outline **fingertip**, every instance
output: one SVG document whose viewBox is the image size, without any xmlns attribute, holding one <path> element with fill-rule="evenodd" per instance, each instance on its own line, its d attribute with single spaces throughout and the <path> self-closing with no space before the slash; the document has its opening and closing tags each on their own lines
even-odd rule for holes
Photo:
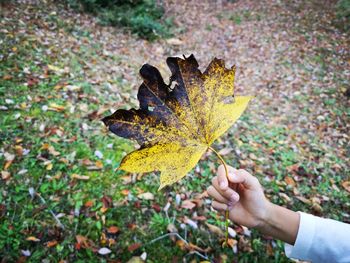
<svg viewBox="0 0 350 263">
<path fill-rule="evenodd" d="M 221 164 L 218 168 L 218 173 L 217 177 L 219 186 L 221 190 L 225 190 L 228 186 L 228 180 L 227 182 L 225 167 L 222 165 Z"/>
<path fill-rule="evenodd" d="M 238 202 L 240 198 L 239 194 L 237 192 L 233 191 L 230 198 L 230 201 L 234 202 Z"/>
<path fill-rule="evenodd" d="M 225 168 L 223 164 L 222 164 L 220 165 L 219 166 L 217 172 L 218 176 L 223 175 L 221 174 L 225 174 Z"/>
</svg>

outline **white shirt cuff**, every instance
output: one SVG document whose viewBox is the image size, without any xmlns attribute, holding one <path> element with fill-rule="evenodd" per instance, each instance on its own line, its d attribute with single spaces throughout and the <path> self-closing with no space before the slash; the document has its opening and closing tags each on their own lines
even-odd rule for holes
<svg viewBox="0 0 350 263">
<path fill-rule="evenodd" d="M 297 212 L 300 214 L 300 219 L 298 232 L 296 240 L 294 246 L 291 245 L 286 243 L 285 246 L 285 253 L 287 257 L 292 258 L 307 260 L 309 260 L 309 251 L 312 245 L 315 234 L 315 217 L 312 215 L 301 212 Z"/>
</svg>

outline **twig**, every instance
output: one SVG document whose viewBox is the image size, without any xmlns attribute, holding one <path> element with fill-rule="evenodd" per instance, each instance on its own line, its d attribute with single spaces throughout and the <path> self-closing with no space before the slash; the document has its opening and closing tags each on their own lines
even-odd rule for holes
<svg viewBox="0 0 350 263">
<path fill-rule="evenodd" d="M 163 235 L 155 239 L 151 240 L 148 244 L 150 244 L 162 239 L 169 236 L 175 236 L 182 240 L 183 241 L 188 245 L 189 243 L 177 233 L 170 233 Z"/>
<path fill-rule="evenodd" d="M 227 247 L 228 243 L 228 231 L 229 221 L 228 223 L 229 217 L 229 212 L 228 208 L 225 212 L 225 242 L 223 243 L 223 247 Z M 222 157 L 216 150 L 211 147 L 208 148 L 213 151 L 217 156 L 223 165 L 225 170 L 226 177 L 229 183 L 228 173 L 228 170 L 227 165 L 223 158 Z"/>
</svg>

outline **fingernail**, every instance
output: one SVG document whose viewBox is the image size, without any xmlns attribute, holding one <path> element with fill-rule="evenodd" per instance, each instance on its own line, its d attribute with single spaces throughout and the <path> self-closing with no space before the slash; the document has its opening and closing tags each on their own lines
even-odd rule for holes
<svg viewBox="0 0 350 263">
<path fill-rule="evenodd" d="M 239 196 L 236 192 L 232 192 L 234 193 L 232 194 L 230 200 L 234 201 L 238 201 L 239 197 Z"/>
</svg>

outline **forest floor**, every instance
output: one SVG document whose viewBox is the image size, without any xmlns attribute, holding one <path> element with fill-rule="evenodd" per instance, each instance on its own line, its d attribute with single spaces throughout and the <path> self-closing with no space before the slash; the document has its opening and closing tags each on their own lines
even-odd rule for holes
<svg viewBox="0 0 350 263">
<path fill-rule="evenodd" d="M 136 93 L 142 81 L 138 71 L 145 62 L 159 68 L 166 80 L 170 74 L 165 63 L 166 57 L 194 54 L 202 71 L 214 57 L 223 58 L 228 66 L 237 65 L 235 94 L 255 96 L 243 116 L 214 146 L 230 165 L 246 169 L 258 177 L 271 201 L 291 209 L 350 222 L 349 142 L 350 114 L 348 90 L 350 77 L 349 35 L 341 32 L 334 26 L 334 1 L 249 1 L 181 1 L 164 2 L 167 16 L 174 18 L 174 38 L 149 42 L 117 28 L 99 26 L 95 17 L 65 9 L 62 5 L 38 1 L 20 1 L 0 5 L 0 171 L 0 262 L 150 262 L 197 262 L 206 260 L 214 262 L 291 262 L 284 256 L 283 243 L 237 225 L 230 223 L 230 248 L 222 249 L 220 245 L 223 238 L 223 218 L 211 208 L 211 201 L 205 191 L 209 185 L 219 163 L 215 156 L 208 152 L 186 178 L 173 186 L 158 192 L 159 179 L 157 174 L 141 175 L 128 174 L 115 170 L 123 156 L 135 148 L 131 142 L 117 137 L 107 131 L 100 119 L 119 107 L 128 108 L 137 106 Z M 175 230 L 182 237 L 155 239 Z"/>
</svg>

